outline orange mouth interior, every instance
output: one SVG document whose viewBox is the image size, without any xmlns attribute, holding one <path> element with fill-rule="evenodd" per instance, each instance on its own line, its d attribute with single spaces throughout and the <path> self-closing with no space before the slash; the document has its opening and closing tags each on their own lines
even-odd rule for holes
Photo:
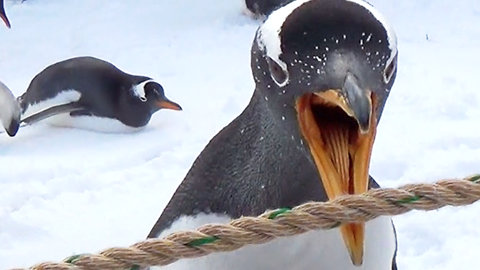
<svg viewBox="0 0 480 270">
<path fill-rule="evenodd" d="M 306 94 L 298 99 L 296 105 L 298 120 L 302 134 L 308 144 L 327 195 L 330 200 L 346 194 L 357 194 L 365 192 L 368 188 L 369 176 L 368 172 L 371 153 L 375 136 L 376 126 L 374 113 L 370 113 L 370 129 L 362 132 L 346 99 L 335 90 L 330 90 L 323 92 Z M 353 264 L 361 265 L 363 261 L 364 229 L 364 223 L 345 224 L 340 227 L 343 238 L 351 257 Z M 372 94 L 369 98 L 373 109 L 375 101 Z"/>
</svg>

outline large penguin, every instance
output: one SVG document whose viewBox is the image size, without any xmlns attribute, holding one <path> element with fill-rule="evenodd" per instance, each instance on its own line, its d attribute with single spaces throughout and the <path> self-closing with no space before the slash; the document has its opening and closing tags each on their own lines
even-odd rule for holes
<svg viewBox="0 0 480 270">
<path fill-rule="evenodd" d="M 268 209 L 291 207 L 310 201 L 324 201 L 346 194 L 358 194 L 379 186 L 368 174 L 371 152 L 378 122 L 396 75 L 397 47 L 395 34 L 382 15 L 369 4 L 360 0 L 297 0 L 273 12 L 257 31 L 251 51 L 251 66 L 256 87 L 251 101 L 242 113 L 212 139 L 196 160 L 147 237 L 160 237 L 182 229 L 193 229 L 208 223 L 223 222 L 242 216 L 257 215 Z M 345 224 L 334 230 L 309 232 L 303 235 L 275 240 L 265 244 L 245 247 L 235 252 L 215 254 L 200 258 L 183 260 L 163 269 L 280 269 L 377 270 L 396 269 L 396 235 L 390 218 L 382 217 L 366 223 Z"/>
</svg>

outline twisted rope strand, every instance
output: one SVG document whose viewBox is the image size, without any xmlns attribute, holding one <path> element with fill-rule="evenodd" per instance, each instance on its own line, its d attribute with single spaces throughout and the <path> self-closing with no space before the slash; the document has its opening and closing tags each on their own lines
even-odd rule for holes
<svg viewBox="0 0 480 270">
<path fill-rule="evenodd" d="M 266 212 L 258 217 L 242 217 L 227 224 L 207 224 L 194 231 L 179 232 L 173 233 L 162 239 L 148 239 L 135 244 L 128 248 L 109 248 L 96 255 L 86 254 L 73 256 L 66 259 L 61 263 L 40 263 L 28 269 L 34 270 L 108 270 L 129 269 L 133 270 L 148 266 L 157 266 L 170 264 L 180 259 L 204 256 L 213 252 L 232 251 L 248 244 L 258 244 L 267 242 L 279 237 L 297 235 L 311 230 L 335 228 L 344 223 L 363 222 L 373 219 L 379 216 L 390 216 L 402 214 L 412 210 L 434 210 L 448 205 L 453 206 L 469 205 L 480 199 L 480 175 L 458 180 L 445 180 L 432 184 L 411 184 L 395 189 L 391 188 L 373 189 L 359 195 L 347 195 L 328 202 L 309 202 L 290 209 L 284 208 Z"/>
</svg>

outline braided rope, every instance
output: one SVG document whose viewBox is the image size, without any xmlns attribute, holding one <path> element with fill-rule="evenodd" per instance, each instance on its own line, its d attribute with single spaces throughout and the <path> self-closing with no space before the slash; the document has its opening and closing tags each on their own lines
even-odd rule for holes
<svg viewBox="0 0 480 270">
<path fill-rule="evenodd" d="M 72 256 L 66 259 L 61 263 L 40 263 L 28 269 L 34 270 L 108 270 L 129 269 L 133 270 L 148 266 L 157 266 L 170 264 L 180 259 L 204 256 L 214 252 L 231 251 L 248 244 L 257 244 L 264 243 L 279 237 L 290 236 L 313 230 L 334 228 L 344 223 L 361 222 L 367 221 L 383 215 L 390 216 L 399 215 L 412 210 L 434 210 L 448 205 L 453 206 L 469 205 L 480 199 L 480 174 L 460 180 L 443 180 L 433 184 L 412 184 L 397 188 L 373 189 L 363 194 L 343 196 L 329 202 L 309 202 L 291 209 L 284 208 L 266 212 L 258 217 L 242 217 L 227 224 L 209 224 L 192 231 L 173 233 L 162 239 L 149 239 L 135 244 L 128 248 L 113 248 L 107 249 L 97 254 L 88 254 Z"/>
</svg>

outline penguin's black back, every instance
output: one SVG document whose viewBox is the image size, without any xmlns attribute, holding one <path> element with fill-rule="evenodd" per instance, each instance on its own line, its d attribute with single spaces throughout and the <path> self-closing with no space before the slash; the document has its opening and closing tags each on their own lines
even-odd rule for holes
<svg viewBox="0 0 480 270">
<path fill-rule="evenodd" d="M 86 112 L 90 114 L 96 115 L 104 117 L 116 118 L 131 126 L 141 126 L 147 123 L 150 118 L 151 113 L 151 109 L 146 106 L 136 97 L 132 94 L 131 90 L 133 86 L 150 79 L 149 77 L 127 74 L 108 62 L 92 57 L 77 57 L 53 64 L 42 71 L 32 80 L 27 90 L 19 99 L 23 111 L 25 111 L 29 105 L 53 98 L 63 91 L 74 90 L 82 94 L 77 106 L 83 106 Z"/>
<path fill-rule="evenodd" d="M 37 103 L 43 100 L 55 97 L 61 91 L 73 89 L 82 93 L 91 93 L 114 92 L 149 79 L 148 77 L 131 75 L 122 71 L 110 63 L 93 57 L 78 57 L 56 63 L 46 68 L 33 78 L 27 90 L 20 98 L 27 103 Z"/>
</svg>

